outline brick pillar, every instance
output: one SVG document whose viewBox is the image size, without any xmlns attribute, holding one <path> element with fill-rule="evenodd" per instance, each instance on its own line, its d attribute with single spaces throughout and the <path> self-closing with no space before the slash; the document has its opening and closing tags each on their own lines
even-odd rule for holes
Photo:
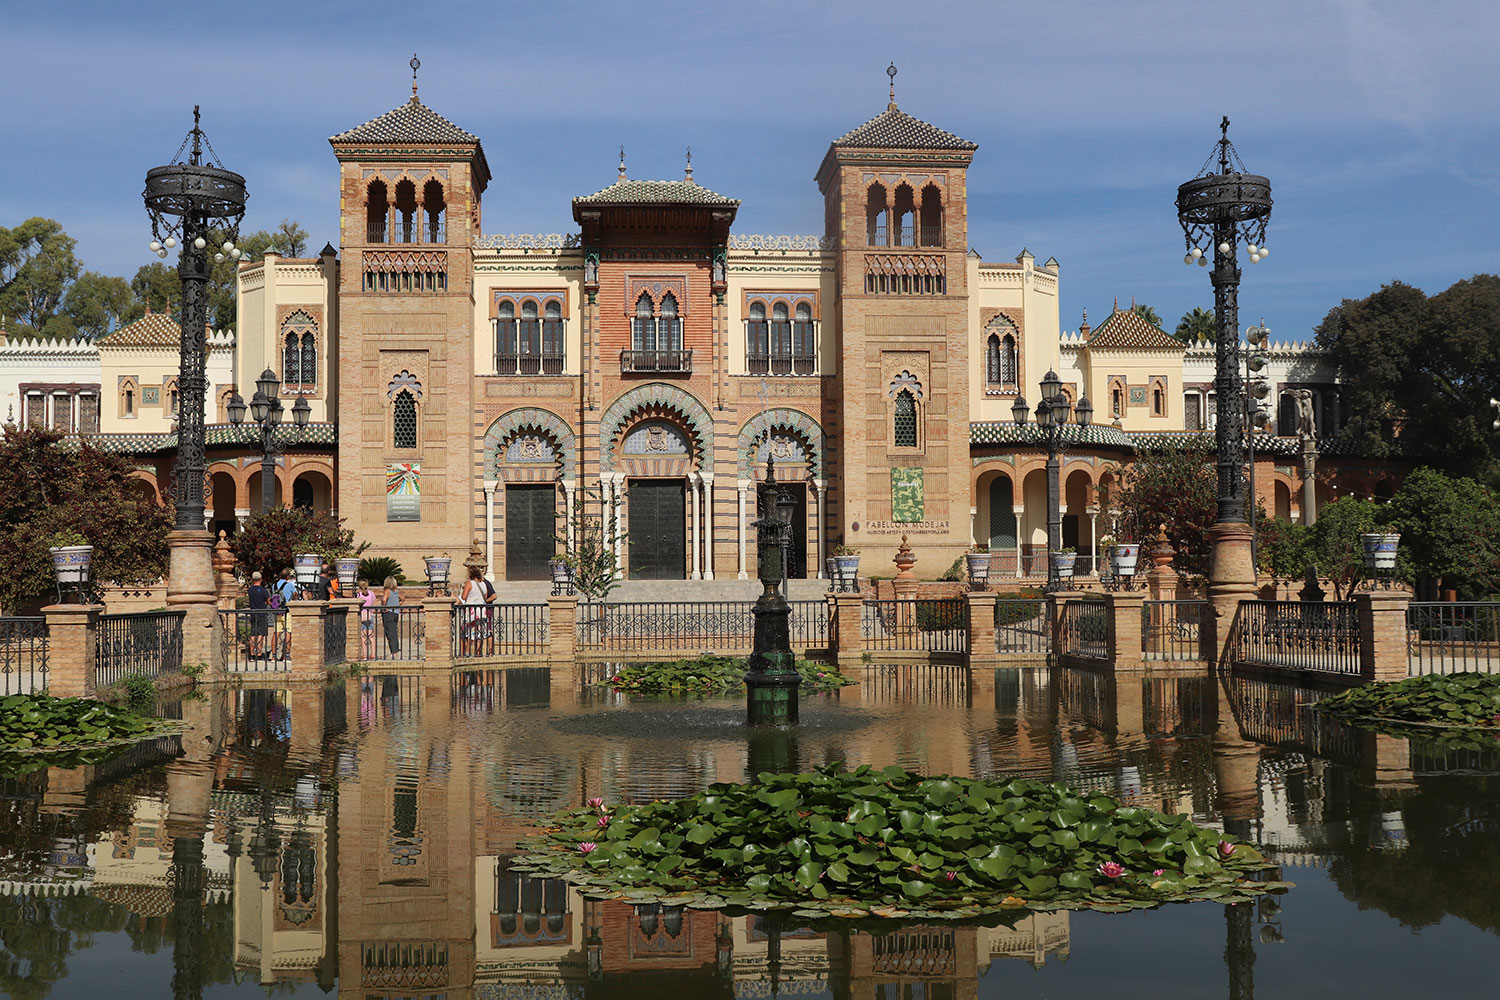
<svg viewBox="0 0 1500 1000">
<path fill-rule="evenodd" d="M 324 638 L 324 619 L 327 602 L 294 600 L 287 605 L 291 642 L 290 670 L 288 680 L 322 680 L 326 675 L 323 650 Z"/>
<path fill-rule="evenodd" d="M 863 595 L 858 593 L 835 593 L 827 596 L 831 603 L 829 630 L 830 645 L 839 666 L 860 663 L 864 651 L 862 639 L 861 622 Z"/>
<path fill-rule="evenodd" d="M 450 669 L 452 662 L 452 610 L 456 603 L 451 597 L 439 596 L 422 598 L 425 641 L 424 654 L 424 666 L 433 668 Z"/>
<path fill-rule="evenodd" d="M 42 609 L 48 628 L 47 690 L 55 697 L 94 697 L 94 675 L 98 617 L 104 610 L 103 605 L 50 605 Z"/>
<path fill-rule="evenodd" d="M 550 662 L 571 664 L 575 657 L 577 644 L 576 639 L 578 596 L 574 595 L 548 596 L 548 658 Z"/>
<path fill-rule="evenodd" d="M 919 582 L 915 577 L 906 578 L 896 577 L 891 582 L 895 600 L 900 601 L 916 600 L 918 596 Z"/>
<path fill-rule="evenodd" d="M 1144 593 L 1139 591 L 1110 592 L 1105 595 L 1107 629 L 1106 634 L 1106 649 L 1110 663 L 1115 671 L 1141 669 L 1143 665 L 1142 650 L 1142 618 Z"/>
<path fill-rule="evenodd" d="M 998 662 L 994 624 L 996 600 L 996 593 L 984 591 L 973 591 L 965 595 L 968 611 L 968 657 L 970 666 L 982 664 L 987 665 Z"/>
<path fill-rule="evenodd" d="M 1354 594 L 1360 637 L 1360 658 L 1361 676 L 1366 682 L 1403 680 L 1408 676 L 1407 615 L 1410 595 L 1403 591 L 1367 591 Z"/>
</svg>

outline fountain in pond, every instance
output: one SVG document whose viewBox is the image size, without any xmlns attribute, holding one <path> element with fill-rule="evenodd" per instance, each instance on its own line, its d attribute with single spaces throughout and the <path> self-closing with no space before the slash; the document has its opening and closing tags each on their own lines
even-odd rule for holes
<svg viewBox="0 0 1500 1000">
<path fill-rule="evenodd" d="M 756 530 L 759 578 L 764 588 L 753 609 L 753 644 L 746 676 L 748 721 L 751 726 L 778 726 L 795 724 L 798 720 L 798 692 L 800 678 L 790 646 L 789 627 L 790 606 L 780 590 L 785 574 L 785 547 L 789 539 L 794 501 L 786 494 L 776 489 L 774 477 L 774 459 L 768 455 L 765 479 L 760 491 L 760 518 L 752 525 Z"/>
</svg>

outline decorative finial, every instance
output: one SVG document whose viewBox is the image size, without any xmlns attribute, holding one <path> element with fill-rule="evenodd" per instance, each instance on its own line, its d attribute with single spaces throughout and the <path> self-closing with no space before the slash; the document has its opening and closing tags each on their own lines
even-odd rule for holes
<svg viewBox="0 0 1500 1000">
<path fill-rule="evenodd" d="M 1112 312 L 1119 312 L 1118 305 L 1118 298 L 1117 294 L 1114 298 L 1113 307 Z"/>
<path fill-rule="evenodd" d="M 1227 136 L 1227 132 L 1229 125 L 1229 120 L 1227 115 L 1222 117 L 1221 126 L 1220 154 L 1219 159 L 1221 174 L 1227 174 L 1229 171 L 1229 152 L 1230 144 Z"/>
<path fill-rule="evenodd" d="M 1085 326 L 1088 323 L 1087 310 L 1085 307 L 1082 311 L 1082 322 Z"/>
<path fill-rule="evenodd" d="M 409 62 L 413 74 L 412 91 L 412 99 L 414 102 L 418 100 L 417 94 L 418 90 L 417 76 L 417 72 L 420 67 L 420 61 L 415 53 Z"/>
<path fill-rule="evenodd" d="M 200 124 L 200 106 L 195 104 L 194 109 L 194 127 L 191 133 L 193 140 L 191 155 L 191 163 L 195 165 L 200 164 L 202 150 L 201 146 L 202 132 Z"/>
<path fill-rule="evenodd" d="M 621 144 L 619 154 L 618 179 L 622 180 L 626 179 L 625 147 Z"/>
<path fill-rule="evenodd" d="M 685 180 L 689 182 L 693 182 L 693 171 L 691 151 L 691 147 L 688 145 L 686 152 Z"/>
<path fill-rule="evenodd" d="M 888 110 L 896 110 L 897 106 L 894 93 L 894 81 L 898 71 L 893 62 L 886 69 L 886 73 L 890 79 L 889 99 Z"/>
</svg>

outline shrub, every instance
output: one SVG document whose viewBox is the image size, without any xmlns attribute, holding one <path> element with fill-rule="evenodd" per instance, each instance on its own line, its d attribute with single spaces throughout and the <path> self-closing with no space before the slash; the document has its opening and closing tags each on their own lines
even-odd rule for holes
<svg viewBox="0 0 1500 1000">
<path fill-rule="evenodd" d="M 366 544 L 355 545 L 353 532 L 343 528 L 343 520 L 336 520 L 331 514 L 298 507 L 267 510 L 248 519 L 230 543 L 241 572 L 247 576 L 257 569 L 270 579 L 283 569 L 292 566 L 294 553 L 316 552 L 326 559 L 362 552 Z"/>
<path fill-rule="evenodd" d="M 391 557 L 367 557 L 360 560 L 358 572 L 358 578 L 368 580 L 373 587 L 379 587 L 387 577 L 393 577 L 400 583 L 406 580 L 403 570 L 398 561 Z"/>
<path fill-rule="evenodd" d="M 966 628 L 966 602 L 961 599 L 935 601 L 923 601 L 917 604 L 915 619 L 918 629 L 930 632 Z"/>
</svg>

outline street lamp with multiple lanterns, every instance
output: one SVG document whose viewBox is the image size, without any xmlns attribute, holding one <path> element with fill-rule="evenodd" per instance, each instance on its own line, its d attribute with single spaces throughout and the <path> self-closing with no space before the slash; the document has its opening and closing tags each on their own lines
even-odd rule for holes
<svg viewBox="0 0 1500 1000">
<path fill-rule="evenodd" d="M 261 481 L 262 513 L 271 510 L 275 505 L 275 456 L 284 450 L 284 445 L 277 440 L 277 431 L 282 422 L 285 409 L 279 397 L 281 384 L 275 373 L 268 367 L 256 382 L 257 387 L 248 406 L 251 415 L 261 434 Z M 305 397 L 299 397 L 291 409 L 298 439 L 310 421 L 311 407 Z M 230 423 L 239 427 L 246 417 L 247 405 L 236 390 L 227 406 Z"/>
<path fill-rule="evenodd" d="M 1246 329 L 1245 376 L 1247 388 L 1245 404 L 1247 465 L 1249 503 L 1249 523 L 1253 532 L 1257 527 L 1258 505 L 1255 484 L 1255 434 L 1265 426 L 1270 418 L 1270 413 L 1263 408 L 1271 390 L 1269 378 L 1262 373 L 1267 365 L 1270 331 L 1261 319 L 1260 324 Z M 1252 563 L 1258 566 L 1258 547 L 1256 537 L 1252 535 L 1251 545 Z"/>
<path fill-rule="evenodd" d="M 1093 409 L 1086 396 L 1080 398 L 1075 408 L 1063 392 L 1061 381 L 1055 372 L 1049 370 L 1040 385 L 1042 397 L 1035 410 L 1038 439 L 1047 452 L 1048 569 L 1046 591 L 1050 593 L 1062 589 L 1053 556 L 1061 550 L 1060 456 L 1070 444 L 1076 444 L 1085 429 L 1090 426 Z M 1026 427 L 1029 409 L 1024 397 L 1018 395 L 1012 407 L 1013 419 L 1018 427 Z M 1073 422 L 1079 433 L 1075 435 L 1065 434 L 1071 409 Z"/>
</svg>

